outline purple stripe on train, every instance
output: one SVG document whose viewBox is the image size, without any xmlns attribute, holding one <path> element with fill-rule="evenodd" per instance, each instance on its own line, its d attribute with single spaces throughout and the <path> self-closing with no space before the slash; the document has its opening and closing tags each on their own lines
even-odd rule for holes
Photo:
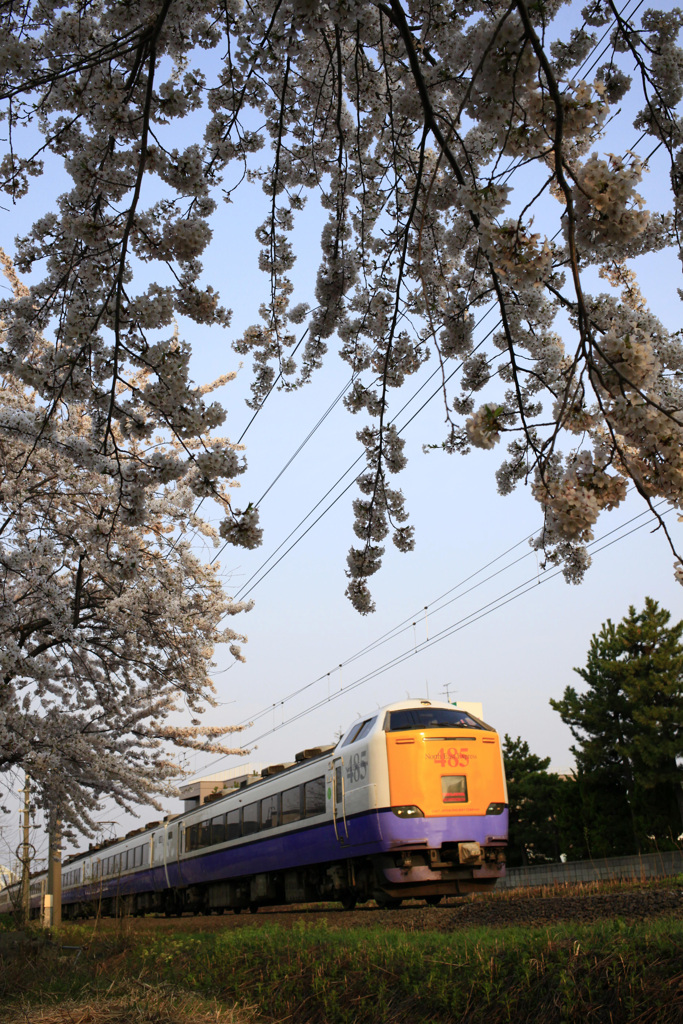
<svg viewBox="0 0 683 1024">
<path fill-rule="evenodd" d="M 63 901 L 69 903 L 93 897 L 94 892 L 104 897 L 165 889 L 247 876 L 263 872 L 278 871 L 358 856 L 385 853 L 419 843 L 436 850 L 446 843 L 461 841 L 477 841 L 483 846 L 506 840 L 508 825 L 508 810 L 499 815 L 401 819 L 387 810 L 367 812 L 335 823 L 330 821 L 285 833 L 247 837 L 240 843 L 211 851 L 210 847 L 189 857 L 160 866 L 70 890 L 64 894 Z"/>
</svg>

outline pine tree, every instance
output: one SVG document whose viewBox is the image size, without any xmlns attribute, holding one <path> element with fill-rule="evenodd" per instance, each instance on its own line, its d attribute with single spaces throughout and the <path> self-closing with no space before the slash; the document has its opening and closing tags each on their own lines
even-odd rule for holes
<svg viewBox="0 0 683 1024">
<path fill-rule="evenodd" d="M 624 845 L 640 850 L 653 842 L 658 846 L 671 844 L 683 826 L 683 772 L 677 762 L 683 754 L 683 621 L 669 627 L 670 613 L 649 597 L 641 613 L 631 606 L 627 616 L 616 625 L 609 619 L 591 641 L 586 668 L 575 669 L 589 688 L 581 695 L 572 687 L 566 687 L 563 700 L 550 702 L 571 730 L 578 746 L 573 747 L 589 826 L 600 849 L 591 848 L 591 853 L 625 852 Z"/>
<path fill-rule="evenodd" d="M 518 737 L 513 740 L 507 733 L 504 738 L 503 751 L 509 796 L 509 826 L 508 863 L 512 866 L 558 860 L 561 852 L 575 857 L 582 855 L 580 832 L 576 827 L 576 813 L 564 813 L 573 802 L 574 783 L 547 771 L 551 758 L 542 758 L 532 753 L 527 742 Z"/>
</svg>

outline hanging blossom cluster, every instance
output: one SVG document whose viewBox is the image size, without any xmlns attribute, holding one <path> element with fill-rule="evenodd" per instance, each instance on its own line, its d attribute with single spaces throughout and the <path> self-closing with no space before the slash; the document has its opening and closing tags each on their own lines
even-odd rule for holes
<svg viewBox="0 0 683 1024">
<path fill-rule="evenodd" d="M 61 405 L 46 419 L 44 403 L 17 378 L 5 372 L 0 381 L 0 773 L 19 766 L 27 772 L 43 806 L 58 809 L 67 828 L 90 829 L 101 799 L 107 795 L 129 810 L 134 803 L 156 803 L 156 797 L 172 791 L 178 768 L 169 757 L 168 745 L 236 754 L 224 739 L 235 727 L 200 722 L 202 713 L 216 704 L 211 676 L 214 647 L 224 643 L 240 661 L 243 636 L 222 622 L 250 607 L 226 598 L 216 565 L 207 565 L 196 556 L 188 539 L 190 532 L 203 534 L 209 543 L 219 544 L 219 534 L 197 514 L 195 493 L 187 482 L 162 484 L 145 494 L 145 524 L 122 512 L 117 457 L 93 449 L 92 415 L 83 404 Z M 116 454 L 144 457 L 136 442 L 124 439 L 115 423 Z M 17 298 L 24 292 L 7 257 L 0 253 Z M 175 727 L 176 711 L 191 711 L 192 726 Z"/>
<path fill-rule="evenodd" d="M 508 445 L 497 475 L 502 494 L 529 480 L 545 521 L 536 543 L 576 581 L 588 563 L 585 547 L 599 513 L 618 504 L 630 479 L 647 502 L 662 498 L 680 508 L 681 343 L 635 295 L 629 262 L 666 248 L 680 254 L 683 194 L 681 10 L 641 10 L 629 21 L 615 1 L 495 0 L 253 0 L 143 0 L 132 7 L 113 0 L 16 1 L 1 13 L 0 88 L 10 148 L 0 165 L 1 187 L 18 202 L 53 158 L 61 158 L 74 185 L 17 245 L 18 266 L 40 278 L 25 298 L 0 310 L 8 326 L 1 367 L 38 392 L 45 403 L 85 403 L 103 457 L 118 459 L 116 432 L 144 443 L 161 424 L 182 443 L 160 464 L 147 455 L 121 466 L 119 489 L 131 517 L 145 517 L 137 484 L 188 475 L 187 486 L 202 497 L 236 466 L 230 451 L 200 457 L 188 442 L 219 424 L 224 413 L 191 389 L 187 372 L 189 348 L 167 333 L 175 315 L 226 328 L 230 319 L 218 296 L 219 281 L 205 284 L 201 263 L 218 197 L 233 200 L 242 182 L 262 185 L 268 215 L 255 227 L 266 284 L 258 319 L 233 345 L 254 360 L 253 406 L 258 409 L 274 384 L 293 390 L 312 378 L 334 340 L 353 373 L 345 404 L 366 423 L 357 433 L 368 455 L 354 506 L 356 541 L 348 559 L 349 596 L 362 613 L 373 607 L 366 579 L 378 569 L 389 534 L 402 551 L 413 546 L 401 493 L 389 478 L 404 465 L 392 416 L 391 398 L 430 356 L 443 364 L 446 452 Z M 316 196 L 324 220 L 312 309 L 296 295 L 291 276 L 297 250 L 297 215 Z M 670 182 L 669 212 L 649 212 L 638 189 L 649 168 Z M 258 524 L 250 507 L 243 517 L 227 510 L 223 537 L 249 547 L 259 542 Z M 490 341 L 478 341 L 477 319 L 493 306 L 499 321 Z M 138 264 L 154 266 L 156 283 L 135 293 Z M 34 339 L 49 330 L 53 346 L 36 354 Z M 594 291 L 596 276 L 609 281 L 604 293 Z M 145 386 L 130 383 L 144 370 Z"/>
</svg>

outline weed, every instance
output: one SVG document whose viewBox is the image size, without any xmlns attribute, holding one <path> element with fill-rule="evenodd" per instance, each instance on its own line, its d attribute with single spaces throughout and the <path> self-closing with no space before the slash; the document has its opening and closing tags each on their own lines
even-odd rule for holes
<svg viewBox="0 0 683 1024">
<path fill-rule="evenodd" d="M 196 931 L 153 932 L 130 921 L 124 930 L 67 925 L 59 934 L 60 944 L 37 950 L 15 970 L 11 956 L 0 960 L 0 1019 L 19 1024 L 72 1024 L 197 1024 L 284 1020 L 291 1024 L 428 1024 L 507 1024 L 511 1021 L 550 1024 L 633 1024 L 637 1021 L 676 1024 L 683 1020 L 683 921 L 675 917 L 630 923 L 617 919 L 590 924 L 564 923 L 544 927 L 470 928 L 455 932 L 409 931 L 376 926 L 340 929 L 300 922 L 290 929 L 263 920 L 235 929 Z M 64 956 L 63 945 L 81 946 L 79 959 Z"/>
</svg>

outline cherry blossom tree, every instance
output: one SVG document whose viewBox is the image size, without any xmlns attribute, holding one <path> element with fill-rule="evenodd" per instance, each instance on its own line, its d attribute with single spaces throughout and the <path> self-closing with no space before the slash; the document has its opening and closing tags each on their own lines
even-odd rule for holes
<svg viewBox="0 0 683 1024">
<path fill-rule="evenodd" d="M 144 521 L 126 491 L 126 466 L 146 455 L 137 441 L 123 439 L 116 421 L 111 427 L 116 453 L 104 454 L 94 448 L 91 415 L 81 403 L 58 403 L 49 417 L 37 393 L 7 372 L 0 381 L 0 773 L 22 767 L 30 776 L 39 803 L 61 817 L 65 827 L 92 828 L 99 801 L 107 795 L 127 809 L 135 803 L 157 803 L 155 797 L 171 791 L 179 769 L 168 754 L 170 745 L 235 754 L 222 739 L 236 727 L 200 723 L 202 712 L 216 703 L 211 675 L 214 646 L 226 643 L 234 657 L 240 659 L 243 636 L 221 623 L 250 606 L 230 601 L 223 590 L 218 563 L 206 564 L 196 554 L 189 538 L 197 533 L 217 545 L 220 535 L 195 512 L 196 496 L 186 481 L 173 481 L 144 491 Z M 23 291 L 7 258 L 2 258 L 18 299 Z M 177 712 L 189 710 L 194 724 L 179 726 Z M 157 442 L 154 451 L 164 457 L 168 446 Z M 43 342 L 34 336 L 34 354 Z"/>
<path fill-rule="evenodd" d="M 15 0 L 1 10 L 0 83 L 6 140 L 1 187 L 18 203 L 55 159 L 61 160 L 73 184 L 16 244 L 17 267 L 31 275 L 30 292 L 0 309 L 7 327 L 0 368 L 39 394 L 48 418 L 75 403 L 85 409 L 91 448 L 118 465 L 119 499 L 141 523 L 155 485 L 182 478 L 193 495 L 211 494 L 236 468 L 231 446 L 202 442 L 225 415 L 192 387 L 188 373 L 189 345 L 172 337 L 173 319 L 226 327 L 230 317 L 219 296 L 220 281 L 205 282 L 201 263 L 218 199 L 233 200 L 243 182 L 260 182 L 269 208 L 257 231 L 267 283 L 257 322 L 233 342 L 237 352 L 254 354 L 253 404 L 258 408 L 277 377 L 291 390 L 307 382 L 325 358 L 332 337 L 353 372 L 345 404 L 365 421 L 357 433 L 368 455 L 354 507 L 357 541 L 348 558 L 349 595 L 361 613 L 372 609 L 367 580 L 379 567 L 388 535 L 401 551 L 413 547 L 413 531 L 394 477 L 404 466 L 403 440 L 391 418 L 391 395 L 431 357 L 442 364 L 446 452 L 508 445 L 496 474 L 502 494 L 527 481 L 543 513 L 536 545 L 578 582 L 589 562 L 586 547 L 600 513 L 622 503 L 630 482 L 651 507 L 662 498 L 679 509 L 683 492 L 682 347 L 641 294 L 635 274 L 639 259 L 666 248 L 680 253 L 683 167 L 679 105 L 683 94 L 683 55 L 677 43 L 683 17 L 679 9 L 642 10 L 628 19 L 612 0 L 591 0 L 581 9 L 558 0 L 324 0 L 59 0 Z M 301 302 L 292 284 L 298 212 L 315 196 L 324 217 L 314 308 Z M 259 542 L 256 512 L 227 505 L 221 531 L 226 540 L 251 546 Z M 662 209 L 647 210 L 639 188 L 650 166 L 669 184 Z M 489 341 L 478 338 L 476 318 L 493 305 L 499 322 Z M 178 446 L 160 458 L 148 443 L 159 428 L 176 438 Z M 143 445 L 134 458 L 122 458 L 119 438 Z M 306 324 L 306 343 L 295 354 L 297 325 Z M 35 350 L 36 336 L 49 336 L 52 345 Z"/>
</svg>

